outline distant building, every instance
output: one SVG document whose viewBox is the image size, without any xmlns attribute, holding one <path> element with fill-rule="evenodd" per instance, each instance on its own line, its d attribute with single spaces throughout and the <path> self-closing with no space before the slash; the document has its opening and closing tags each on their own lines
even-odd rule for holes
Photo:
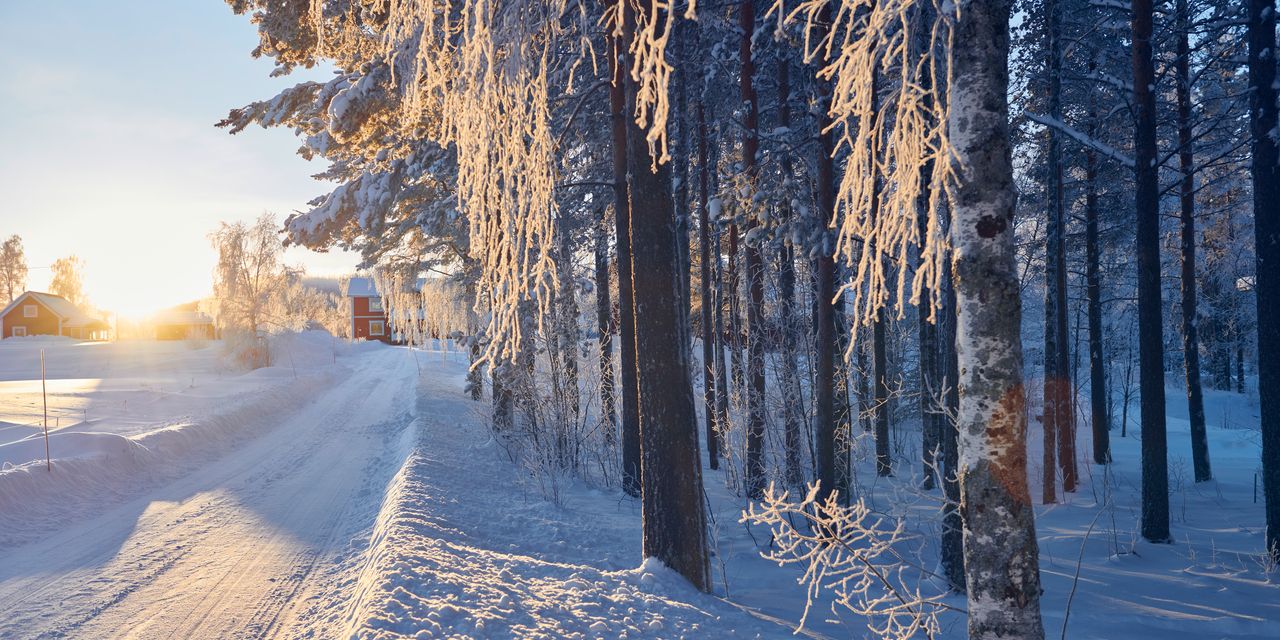
<svg viewBox="0 0 1280 640">
<path fill-rule="evenodd" d="M 372 278 L 362 277 L 350 278 L 346 294 L 351 303 L 352 337 L 356 339 L 368 339 L 391 343 L 389 324 L 383 303 Z"/>
<path fill-rule="evenodd" d="M 399 336 L 394 335 L 386 314 L 386 310 L 373 278 L 363 277 L 350 278 L 347 289 L 347 296 L 350 300 L 352 323 L 352 338 L 357 339 L 377 340 L 388 343 L 402 343 Z M 418 279 L 417 287 L 421 288 L 426 279 Z"/>
<path fill-rule="evenodd" d="M 179 310 L 168 310 L 158 314 L 152 322 L 156 340 L 214 339 L 215 335 L 215 329 L 213 319 L 206 314 L 197 311 Z"/>
<path fill-rule="evenodd" d="M 47 293 L 28 291 L 18 297 L 0 312 L 0 337 L 6 338 L 39 335 L 63 336 L 81 340 L 107 340 L 110 335 L 110 325 L 102 320 L 92 317 L 61 296 Z"/>
</svg>

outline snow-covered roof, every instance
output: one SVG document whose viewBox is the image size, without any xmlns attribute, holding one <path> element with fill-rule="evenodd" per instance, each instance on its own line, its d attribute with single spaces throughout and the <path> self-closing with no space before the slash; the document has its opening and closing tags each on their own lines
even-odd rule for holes
<svg viewBox="0 0 1280 640">
<path fill-rule="evenodd" d="M 105 325 L 106 323 L 85 313 L 69 301 L 58 295 L 43 292 L 27 291 L 16 298 L 0 312 L 0 318 L 6 315 L 26 299 L 34 299 L 49 309 L 63 320 L 63 325 L 69 327 L 100 325 Z"/>
<path fill-rule="evenodd" d="M 347 297 L 380 297 L 374 279 L 369 277 L 352 277 L 348 283 L 347 292 Z M 427 278 L 418 278 L 414 289 L 419 290 L 425 285 Z"/>
</svg>

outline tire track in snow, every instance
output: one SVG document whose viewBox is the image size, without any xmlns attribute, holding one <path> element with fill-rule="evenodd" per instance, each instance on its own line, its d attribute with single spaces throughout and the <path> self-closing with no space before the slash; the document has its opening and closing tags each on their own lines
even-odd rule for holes
<svg viewBox="0 0 1280 640">
<path fill-rule="evenodd" d="M 118 547 L 100 540 L 102 528 L 86 522 L 46 543 L 13 551 L 33 566 L 41 554 L 53 566 L 42 576 L 17 576 L 0 583 L 0 636 L 169 637 L 257 637 L 280 634 L 298 619 L 297 603 L 308 593 L 307 579 L 333 552 L 337 543 L 366 525 L 348 522 L 353 502 L 368 492 L 368 475 L 390 438 L 384 433 L 404 424 L 400 420 L 380 420 L 411 388 L 412 368 L 401 352 L 377 350 L 349 379 L 271 432 L 239 448 L 235 453 L 139 500 L 147 508 L 131 523 L 135 509 L 120 507 L 97 519 L 124 529 L 128 537 Z M 76 553 L 64 553 L 54 540 L 72 545 Z M 50 617 L 49 603 L 60 602 L 63 608 Z M 264 509 L 262 517 L 250 517 L 254 507 Z M 43 583 L 38 590 L 26 591 L 32 583 Z"/>
</svg>

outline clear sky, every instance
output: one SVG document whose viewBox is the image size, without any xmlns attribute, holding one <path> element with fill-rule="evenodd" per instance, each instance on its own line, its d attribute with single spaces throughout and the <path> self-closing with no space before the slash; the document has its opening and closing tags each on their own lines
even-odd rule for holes
<svg viewBox="0 0 1280 640">
<path fill-rule="evenodd" d="M 251 128 L 234 137 L 212 126 L 232 108 L 265 98 L 298 81 L 323 77 L 321 70 L 272 80 L 270 62 L 249 57 L 257 39 L 255 27 L 220 0 L 44 0 L 37 2 L 0 1 L 0 56 L 5 76 L 0 85 L 0 236 L 22 235 L 30 268 L 29 289 L 43 290 L 49 285 L 49 266 L 56 258 L 77 253 L 86 263 L 85 291 L 95 306 L 129 315 L 138 315 L 208 295 L 215 258 L 206 235 L 221 221 L 249 220 L 268 210 L 283 218 L 329 188 L 309 177 L 325 167 L 297 157 L 298 142 L 290 130 Z M 286 259 L 318 276 L 350 272 L 357 261 L 355 255 L 290 249 Z"/>
</svg>

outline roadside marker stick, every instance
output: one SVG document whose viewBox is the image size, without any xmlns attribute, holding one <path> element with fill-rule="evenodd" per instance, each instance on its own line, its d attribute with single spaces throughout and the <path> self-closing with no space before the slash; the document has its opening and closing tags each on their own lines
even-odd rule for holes
<svg viewBox="0 0 1280 640">
<path fill-rule="evenodd" d="M 42 389 L 43 409 L 44 419 L 43 417 L 44 436 L 46 447 L 46 459 L 47 471 L 51 472 L 51 464 L 49 447 L 48 428 L 47 388 L 45 362 L 45 354 L 44 349 L 40 349 L 40 358 L 42 382 Z"/>
</svg>

